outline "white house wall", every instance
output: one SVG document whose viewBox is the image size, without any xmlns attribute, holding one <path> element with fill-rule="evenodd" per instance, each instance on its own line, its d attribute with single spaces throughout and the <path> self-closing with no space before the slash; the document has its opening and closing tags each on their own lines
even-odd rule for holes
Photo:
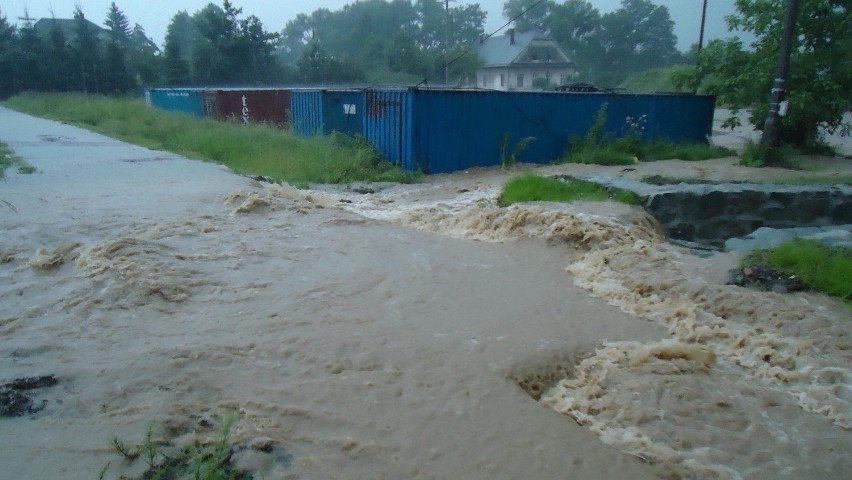
<svg viewBox="0 0 852 480">
<path fill-rule="evenodd" d="M 575 77 L 576 73 L 576 69 L 570 67 L 562 68 L 545 69 L 535 68 L 537 69 L 516 67 L 514 68 L 504 68 L 480 69 L 477 73 L 477 87 L 503 91 L 513 90 L 524 91 L 538 90 L 532 86 L 534 79 L 548 76 L 551 83 L 558 85 L 571 83 Z M 523 84 L 519 86 L 519 75 L 523 76 L 522 80 Z M 501 83 L 501 75 L 504 77 Z"/>
</svg>

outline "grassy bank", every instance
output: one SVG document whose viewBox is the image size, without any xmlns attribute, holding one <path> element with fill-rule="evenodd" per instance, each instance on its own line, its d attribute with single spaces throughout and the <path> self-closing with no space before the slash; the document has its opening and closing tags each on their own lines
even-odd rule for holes
<svg viewBox="0 0 852 480">
<path fill-rule="evenodd" d="M 329 137 L 302 138 L 288 132 L 264 125 L 245 125 L 221 122 L 165 112 L 149 107 L 140 99 L 118 98 L 73 94 L 27 94 L 11 98 L 5 103 L 8 107 L 27 113 L 65 122 L 132 143 L 159 150 L 165 150 L 193 158 L 217 162 L 227 166 L 238 173 L 260 175 L 297 184 L 312 183 L 345 183 L 353 181 L 387 181 L 412 182 L 417 176 L 405 172 L 378 157 L 375 151 L 364 142 L 350 141 L 336 141 Z"/>
<path fill-rule="evenodd" d="M 848 303 L 852 302 L 852 249 L 830 247 L 818 241 L 801 239 L 796 239 L 785 243 L 775 248 L 755 251 L 746 256 L 741 263 L 743 267 L 768 266 L 781 271 L 788 275 L 796 275 L 815 290 L 837 297 Z"/>
<path fill-rule="evenodd" d="M 601 201 L 614 200 L 630 204 L 639 204 L 639 199 L 634 193 L 618 189 L 608 189 L 595 183 L 576 179 L 568 181 L 543 177 L 531 173 L 527 173 L 520 176 L 513 178 L 506 183 L 498 200 L 498 205 L 505 207 L 518 202 L 537 201 L 548 201 L 569 202 L 579 200 Z"/>
</svg>

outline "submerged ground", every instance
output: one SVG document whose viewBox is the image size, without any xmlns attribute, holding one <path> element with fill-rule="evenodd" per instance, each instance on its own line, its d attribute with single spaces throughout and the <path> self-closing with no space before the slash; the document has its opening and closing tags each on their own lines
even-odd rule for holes
<svg viewBox="0 0 852 480">
<path fill-rule="evenodd" d="M 32 391 L 34 414 L 0 419 L 0 462 L 9 478 L 93 478 L 110 461 L 107 478 L 140 473 L 144 465 L 124 463 L 109 447 L 112 436 L 139 440 L 152 420 L 156 439 L 176 446 L 216 438 L 223 420 L 231 415 L 236 464 L 265 478 L 752 478 L 840 478 L 852 467 L 850 310 L 822 295 L 761 293 L 721 285 L 732 255 L 702 260 L 663 242 L 653 221 L 638 208 L 612 204 L 496 206 L 497 190 L 511 173 L 495 169 L 431 177 L 422 185 L 388 187 L 367 195 L 328 187 L 308 192 L 257 183 L 212 165 L 132 146 L 71 127 L 0 109 L 0 138 L 40 171 L 29 176 L 10 173 L 0 190 L 0 384 L 24 377 L 54 376 L 58 384 Z M 735 158 L 697 163 L 673 161 L 607 169 L 612 173 L 717 179 L 790 178 L 802 172 L 734 167 Z M 848 160 L 813 160 L 824 176 L 849 174 Z M 584 172 L 597 166 L 543 166 L 543 173 Z"/>
</svg>

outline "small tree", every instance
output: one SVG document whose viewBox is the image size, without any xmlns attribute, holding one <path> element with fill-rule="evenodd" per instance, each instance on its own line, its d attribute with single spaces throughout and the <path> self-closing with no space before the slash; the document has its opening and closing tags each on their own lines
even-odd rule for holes
<svg viewBox="0 0 852 480">
<path fill-rule="evenodd" d="M 789 103 L 788 113 L 781 122 L 781 138 L 784 143 L 807 149 L 816 148 L 820 141 L 820 126 L 831 132 L 842 126 L 844 113 L 852 103 L 852 25 L 848 0 L 802 0 L 796 26 L 788 80 L 786 86 L 786 98 Z M 728 17 L 729 28 L 753 33 L 756 38 L 748 51 L 738 39 L 712 41 L 699 55 L 699 65 L 691 75 L 685 75 L 675 79 L 679 85 L 718 94 L 720 102 L 743 108 L 752 108 L 751 122 L 759 128 L 763 126 L 767 115 L 769 94 L 774 78 L 784 20 L 786 0 L 736 0 L 737 13 Z"/>
<path fill-rule="evenodd" d="M 14 59 L 16 48 L 16 30 L 15 26 L 9 23 L 5 15 L 0 10 L 0 99 L 7 97 L 15 92 L 15 59 Z"/>
</svg>

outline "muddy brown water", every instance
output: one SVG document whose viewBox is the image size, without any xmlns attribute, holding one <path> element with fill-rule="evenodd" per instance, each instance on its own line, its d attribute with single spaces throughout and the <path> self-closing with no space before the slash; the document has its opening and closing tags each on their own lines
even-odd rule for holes
<svg viewBox="0 0 852 480">
<path fill-rule="evenodd" d="M 215 437 L 224 418 L 235 417 L 231 435 L 238 464 L 268 478 L 657 478 L 675 475 L 700 478 L 838 478 L 851 467 L 849 310 L 824 297 L 750 292 L 720 285 L 723 268 L 731 259 L 698 260 L 663 242 L 653 221 L 635 208 L 611 204 L 533 205 L 500 210 L 492 204 L 498 187 L 509 173 L 491 170 L 436 177 L 421 185 L 392 187 L 369 196 L 327 188 L 309 192 L 260 184 L 215 166 L 125 144 L 68 126 L 0 109 L 0 138 L 40 171 L 30 176 L 10 173 L 0 189 L 2 223 L 0 279 L 0 382 L 53 373 L 60 383 L 45 392 L 46 408 L 28 417 L 0 419 L 0 478 L 93 478 L 111 460 L 107 478 L 140 473 L 140 466 L 122 463 L 108 446 L 112 436 L 139 440 L 152 420 L 157 438 L 178 446 Z M 271 453 L 248 449 L 251 442 L 274 443 Z"/>
</svg>

